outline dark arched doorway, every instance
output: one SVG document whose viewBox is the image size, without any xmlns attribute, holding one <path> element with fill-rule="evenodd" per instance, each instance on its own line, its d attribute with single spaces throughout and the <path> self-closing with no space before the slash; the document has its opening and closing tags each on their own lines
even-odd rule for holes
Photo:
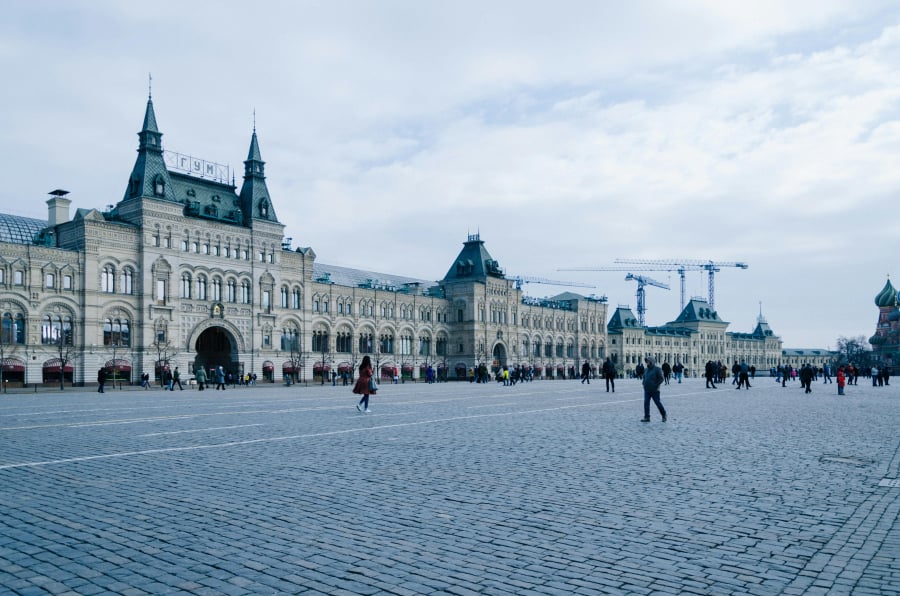
<svg viewBox="0 0 900 596">
<path fill-rule="evenodd" d="M 507 355 L 505 346 L 499 343 L 494 346 L 492 357 L 493 361 L 494 372 L 500 370 L 507 365 Z"/>
<path fill-rule="evenodd" d="M 230 372 L 236 375 L 242 374 L 239 363 L 236 343 L 232 335 L 225 329 L 221 327 L 212 327 L 202 332 L 196 341 L 195 347 L 196 353 L 194 364 L 194 371 L 201 367 L 206 369 L 208 373 L 221 365 L 226 372 Z"/>
</svg>

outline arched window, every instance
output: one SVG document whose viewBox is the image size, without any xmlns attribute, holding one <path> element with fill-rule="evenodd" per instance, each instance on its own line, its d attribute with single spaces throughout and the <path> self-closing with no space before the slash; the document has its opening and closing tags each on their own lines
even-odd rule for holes
<svg viewBox="0 0 900 596">
<path fill-rule="evenodd" d="M 105 346 L 130 346 L 130 327 L 128 319 L 106 319 L 104 325 L 103 342 Z"/>
<path fill-rule="evenodd" d="M 197 281 L 197 296 L 196 296 L 198 300 L 207 300 L 207 280 L 205 276 L 199 274 Z"/>
<path fill-rule="evenodd" d="M 105 293 L 113 293 L 115 290 L 115 270 L 112 266 L 108 265 L 103 267 L 101 274 L 101 291 Z"/>
<path fill-rule="evenodd" d="M 244 304 L 249 304 L 251 295 L 250 290 L 250 283 L 247 281 L 243 281 L 241 284 L 241 289 L 240 302 Z"/>
<path fill-rule="evenodd" d="M 299 288 L 295 288 L 292 292 L 292 302 L 291 307 L 294 309 L 301 309 L 301 294 Z"/>
<path fill-rule="evenodd" d="M 72 345 L 72 319 L 68 316 L 63 317 L 59 315 L 46 315 L 42 318 L 41 331 L 41 342 L 45 345 L 57 345 L 61 342 L 65 345 Z"/>
<path fill-rule="evenodd" d="M 217 277 L 212 279 L 212 301 L 222 301 L 222 284 L 220 278 Z"/>
<path fill-rule="evenodd" d="M 379 342 L 380 352 L 383 354 L 394 354 L 394 337 L 389 334 L 380 336 Z"/>
<path fill-rule="evenodd" d="M 373 353 L 373 349 L 374 343 L 372 334 L 363 333 L 359 335 L 358 352 L 365 354 L 369 354 Z"/>
<path fill-rule="evenodd" d="M 352 349 L 352 335 L 348 332 L 337 332 L 336 338 L 335 351 L 341 353 L 351 353 Z"/>
<path fill-rule="evenodd" d="M 121 293 L 126 294 L 134 294 L 133 285 L 133 279 L 134 271 L 129 267 L 125 267 L 121 272 L 119 280 L 119 288 Z"/>
<path fill-rule="evenodd" d="M 329 335 L 327 331 L 320 330 L 313 333 L 312 342 L 312 352 L 328 352 Z"/>
<path fill-rule="evenodd" d="M 420 336 L 418 343 L 418 355 L 423 356 L 431 356 L 431 338 L 427 336 Z"/>
<path fill-rule="evenodd" d="M 235 280 L 231 279 L 227 281 L 226 292 L 226 301 L 232 303 L 236 302 L 236 284 Z"/>
<path fill-rule="evenodd" d="M 299 331 L 291 328 L 283 328 L 281 336 L 281 350 L 290 352 L 296 354 L 300 352 L 299 337 Z"/>
<path fill-rule="evenodd" d="M 191 289 L 191 285 L 192 281 L 189 273 L 186 272 L 181 275 L 180 298 L 191 298 L 192 293 Z"/>
<path fill-rule="evenodd" d="M 2 321 L 2 327 L 0 327 L 0 343 L 7 344 L 25 344 L 25 323 L 23 315 L 19 313 L 14 316 L 9 312 L 3 314 Z"/>
<path fill-rule="evenodd" d="M 283 286 L 280 291 L 281 301 L 281 308 L 288 308 L 289 300 L 288 295 L 289 297 L 288 288 Z"/>
</svg>

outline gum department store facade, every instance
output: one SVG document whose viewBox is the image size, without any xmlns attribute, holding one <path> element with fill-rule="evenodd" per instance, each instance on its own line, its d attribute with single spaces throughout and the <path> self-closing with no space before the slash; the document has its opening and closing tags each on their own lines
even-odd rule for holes
<svg viewBox="0 0 900 596">
<path fill-rule="evenodd" d="M 437 282 L 319 264 L 312 248 L 291 248 L 266 186 L 264 167 L 254 129 L 240 189 L 221 172 L 221 166 L 163 151 L 152 102 L 148 98 L 136 160 L 122 199 L 108 210 L 78 209 L 72 218 L 66 191 L 54 191 L 48 203 L 48 221 L 0 214 L 0 352 L 4 381 L 13 384 L 59 383 L 94 384 L 100 367 L 130 383 L 179 365 L 185 379 L 199 366 L 256 374 L 260 380 L 320 380 L 323 372 L 352 370 L 367 353 L 384 376 L 397 371 L 405 378 L 423 379 L 428 365 L 454 380 L 480 364 L 532 367 L 536 377 L 560 377 L 578 370 L 586 359 L 596 371 L 609 356 L 620 370 L 631 369 L 648 353 L 659 361 L 682 362 L 693 374 L 708 360 L 743 360 L 765 370 L 783 361 L 781 342 L 762 318 L 752 333 L 732 333 L 704 299 L 693 298 L 675 321 L 659 327 L 640 327 L 629 307 L 619 306 L 609 318 L 606 299 L 569 293 L 542 299 L 524 297 L 519 280 L 507 278 L 478 235 L 469 236 L 444 278 Z"/>
</svg>

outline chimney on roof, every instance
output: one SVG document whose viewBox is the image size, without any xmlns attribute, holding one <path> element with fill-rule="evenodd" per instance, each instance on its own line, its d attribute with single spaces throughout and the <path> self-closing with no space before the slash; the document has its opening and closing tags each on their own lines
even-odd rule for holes
<svg viewBox="0 0 900 596">
<path fill-rule="evenodd" d="M 48 225 L 51 227 L 68 222 L 69 220 L 69 208 L 72 201 L 64 197 L 70 192 L 62 189 L 57 189 L 49 193 L 53 198 L 47 200 L 48 210 Z"/>
</svg>

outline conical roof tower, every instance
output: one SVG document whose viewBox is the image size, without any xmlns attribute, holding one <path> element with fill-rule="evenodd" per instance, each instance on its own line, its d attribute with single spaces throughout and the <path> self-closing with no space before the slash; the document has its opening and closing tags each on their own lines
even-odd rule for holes
<svg viewBox="0 0 900 596">
<path fill-rule="evenodd" d="M 255 125 L 254 125 L 248 157 L 245 163 L 244 181 L 240 193 L 241 207 L 244 219 L 244 225 L 252 227 L 253 220 L 263 220 L 278 223 L 276 216 L 265 181 L 265 163 L 261 157 Z"/>
<path fill-rule="evenodd" d="M 123 199 L 125 201 L 143 198 L 153 198 L 172 201 L 176 201 L 173 187 L 164 161 L 161 138 L 162 134 L 158 129 L 153 105 L 152 97 L 148 97 L 142 128 L 138 134 L 139 138 L 138 156 L 134 165 Z"/>
</svg>

